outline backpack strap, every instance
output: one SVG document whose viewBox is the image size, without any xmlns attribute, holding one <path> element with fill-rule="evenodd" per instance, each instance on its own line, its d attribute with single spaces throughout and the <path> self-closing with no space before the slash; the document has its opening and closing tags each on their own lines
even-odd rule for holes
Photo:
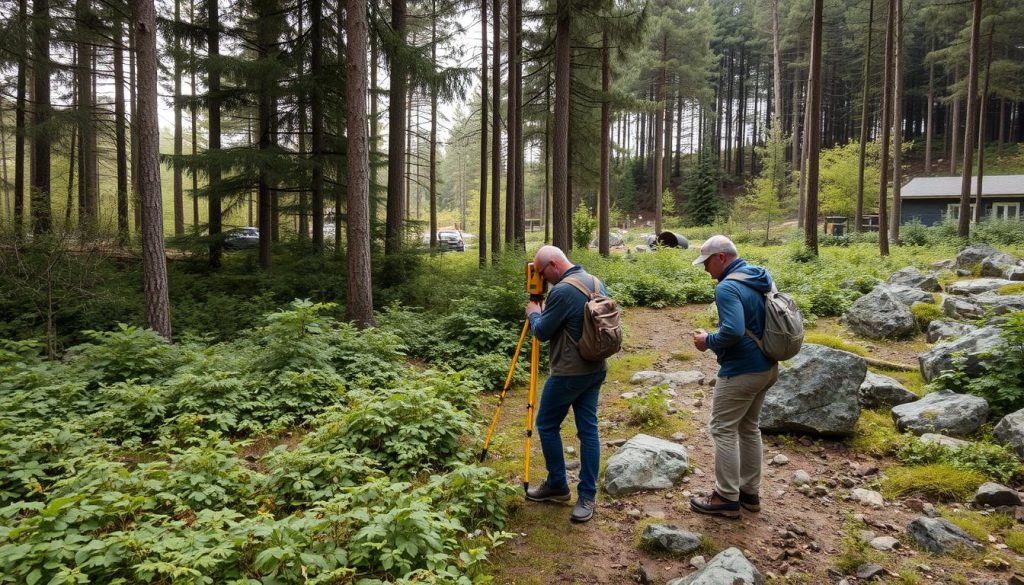
<svg viewBox="0 0 1024 585">
<path fill-rule="evenodd" d="M 751 288 L 753 287 L 748 281 L 749 275 L 739 272 L 732 272 L 722 280 L 733 280 L 744 284 Z M 746 335 L 751 338 L 762 352 L 765 353 L 762 339 L 758 338 L 748 327 L 745 331 Z M 767 295 L 778 292 L 774 280 L 772 280 L 771 290 L 767 293 L 762 293 L 765 297 L 765 302 L 768 302 Z M 767 311 L 767 306 L 765 310 Z"/>
<path fill-rule="evenodd" d="M 584 284 L 578 278 L 570 276 L 562 280 L 571 285 L 585 295 L 589 301 L 593 296 L 597 294 L 600 289 L 600 281 L 595 277 L 591 275 L 593 282 L 593 291 L 588 290 Z"/>
</svg>

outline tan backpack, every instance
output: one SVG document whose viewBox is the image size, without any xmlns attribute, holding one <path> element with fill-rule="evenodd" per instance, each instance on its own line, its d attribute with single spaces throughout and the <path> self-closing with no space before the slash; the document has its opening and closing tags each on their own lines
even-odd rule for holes
<svg viewBox="0 0 1024 585">
<path fill-rule="evenodd" d="M 575 277 L 568 277 L 563 280 L 576 288 L 589 299 L 585 305 L 582 334 L 576 346 L 580 354 L 585 360 L 599 362 L 615 354 L 621 349 L 622 333 L 620 318 L 621 312 L 619 304 L 613 299 L 601 293 L 601 283 L 596 277 L 590 276 L 593 280 L 593 292 Z"/>
</svg>

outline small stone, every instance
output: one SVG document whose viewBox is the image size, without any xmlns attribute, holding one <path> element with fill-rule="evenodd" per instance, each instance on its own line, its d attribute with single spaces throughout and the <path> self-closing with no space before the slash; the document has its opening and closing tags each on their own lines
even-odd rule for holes
<svg viewBox="0 0 1024 585">
<path fill-rule="evenodd" d="M 1024 575 L 1015 574 L 1008 578 L 1007 585 L 1024 585 Z"/>
<path fill-rule="evenodd" d="M 567 446 L 566 445 L 565 450 L 566 453 L 571 455 L 576 453 L 576 451 L 575 447 L 571 446 Z"/>
<path fill-rule="evenodd" d="M 929 503 L 925 503 L 922 507 L 922 511 L 927 517 L 934 518 L 938 516 L 938 514 L 933 504 Z"/>
<path fill-rule="evenodd" d="M 790 558 L 801 559 L 802 557 L 802 553 L 799 549 L 795 548 L 789 548 L 785 550 L 786 558 Z"/>
<path fill-rule="evenodd" d="M 634 520 L 638 520 L 642 518 L 643 514 L 639 509 L 633 508 L 628 510 L 627 510 L 626 514 L 629 518 Z"/>
<path fill-rule="evenodd" d="M 632 391 L 628 391 L 630 392 L 625 392 L 620 395 L 620 399 L 621 398 L 625 400 L 629 400 L 635 398 L 641 394 L 638 392 Z"/>
<path fill-rule="evenodd" d="M 857 467 L 855 474 L 861 477 L 865 477 L 877 474 L 879 470 L 878 466 L 865 464 Z"/>
<path fill-rule="evenodd" d="M 812 479 L 809 473 L 801 469 L 799 469 L 792 474 L 791 481 L 794 485 L 805 485 L 811 483 Z"/>
<path fill-rule="evenodd" d="M 698 570 L 703 569 L 706 565 L 706 560 L 704 556 L 699 555 L 691 558 L 688 564 L 693 568 Z"/>
<path fill-rule="evenodd" d="M 853 488 L 858 483 L 850 477 L 844 477 L 840 480 L 840 484 L 845 488 Z"/>
<path fill-rule="evenodd" d="M 629 440 L 624 438 L 622 439 L 615 439 L 606 441 L 606 446 L 611 447 L 619 447 L 625 444 Z"/>
<path fill-rule="evenodd" d="M 821 548 L 819 544 L 816 542 L 812 542 L 808 545 L 811 550 L 815 552 L 820 552 Z"/>
<path fill-rule="evenodd" d="M 788 524 L 786 529 L 791 532 L 803 536 L 807 534 L 806 529 L 798 525 L 792 524 Z"/>
<path fill-rule="evenodd" d="M 685 438 L 685 434 L 682 432 L 676 432 L 671 435 L 671 439 L 674 441 L 681 442 L 686 439 Z"/>
<path fill-rule="evenodd" d="M 982 563 L 988 568 L 1002 571 L 1010 568 L 1010 564 L 1006 561 L 1000 558 L 985 558 Z"/>
<path fill-rule="evenodd" d="M 902 504 L 912 511 L 922 512 L 924 506 L 926 502 L 920 499 L 914 498 L 907 498 Z"/>
<path fill-rule="evenodd" d="M 885 569 L 880 565 L 872 563 L 868 563 L 857 567 L 856 576 L 859 580 L 868 581 L 875 579 L 881 574 L 885 572 Z"/>
<path fill-rule="evenodd" d="M 872 539 L 868 544 L 873 548 L 880 551 L 891 551 L 900 548 L 900 543 L 896 538 L 889 536 L 882 536 Z"/>
<path fill-rule="evenodd" d="M 880 508 L 884 506 L 884 500 L 881 494 L 878 492 L 861 488 L 856 488 L 849 493 L 854 499 L 862 504 L 871 506 L 876 508 Z"/>
<path fill-rule="evenodd" d="M 779 454 L 772 458 L 771 463 L 772 464 L 781 466 L 789 463 L 789 458 L 783 454 Z"/>
<path fill-rule="evenodd" d="M 916 566 L 918 570 L 924 573 L 931 573 L 933 569 L 930 565 L 924 564 L 920 564 Z"/>
<path fill-rule="evenodd" d="M 580 469 L 580 461 L 575 459 L 571 460 L 565 461 L 565 468 L 570 471 Z"/>
</svg>

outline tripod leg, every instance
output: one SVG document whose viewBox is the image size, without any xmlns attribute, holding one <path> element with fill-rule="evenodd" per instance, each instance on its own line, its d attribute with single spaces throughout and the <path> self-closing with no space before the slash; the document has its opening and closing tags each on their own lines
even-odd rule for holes
<svg viewBox="0 0 1024 585">
<path fill-rule="evenodd" d="M 486 457 L 493 433 L 500 415 L 502 405 L 511 383 L 521 350 L 523 346 L 529 326 L 528 319 L 524 324 L 512 360 L 510 368 L 500 395 L 497 407 L 485 437 L 485 442 L 479 457 L 479 461 L 483 462 Z"/>
<path fill-rule="evenodd" d="M 536 336 L 533 336 L 531 346 L 531 356 L 530 379 L 527 408 L 526 433 L 524 455 L 525 462 L 524 479 L 523 485 L 526 492 L 529 487 L 531 451 L 531 442 L 535 419 L 536 404 L 537 398 L 537 383 L 539 364 L 540 344 Z"/>
</svg>

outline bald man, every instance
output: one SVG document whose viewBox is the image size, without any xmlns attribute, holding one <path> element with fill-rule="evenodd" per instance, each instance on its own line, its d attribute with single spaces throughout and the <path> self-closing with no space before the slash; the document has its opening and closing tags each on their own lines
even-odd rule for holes
<svg viewBox="0 0 1024 585">
<path fill-rule="evenodd" d="M 599 392 L 606 375 L 606 361 L 592 362 L 581 357 L 576 346 L 582 334 L 585 305 L 589 298 L 579 288 L 593 292 L 597 286 L 603 294 L 607 294 L 604 285 L 581 268 L 571 263 L 562 250 L 554 246 L 544 246 L 535 254 L 534 265 L 545 281 L 553 285 L 543 306 L 531 300 L 525 310 L 534 335 L 541 341 L 550 341 L 551 371 L 543 389 L 536 422 L 548 476 L 541 485 L 527 491 L 526 498 L 533 501 L 569 501 L 571 493 L 567 482 L 560 428 L 571 406 L 580 442 L 581 465 L 577 501 L 569 517 L 572 522 L 586 522 L 593 517 L 596 500 L 596 485 L 600 456 L 600 442 L 597 418 Z"/>
<path fill-rule="evenodd" d="M 774 287 L 772 278 L 764 268 L 750 265 L 740 257 L 733 242 L 723 235 L 715 235 L 704 242 L 693 265 L 702 265 L 707 273 L 718 282 L 715 289 L 715 301 L 719 317 L 719 332 L 709 334 L 699 329 L 693 335 L 694 346 L 700 351 L 712 350 L 716 355 L 720 368 L 714 389 L 710 430 L 715 448 L 715 487 L 709 496 L 691 498 L 691 509 L 695 512 L 734 519 L 739 518 L 741 507 L 752 512 L 760 511 L 759 492 L 762 462 L 762 444 L 758 418 L 765 395 L 778 378 L 778 364 L 762 352 L 755 338 L 760 339 L 765 327 L 765 294 Z"/>
</svg>

